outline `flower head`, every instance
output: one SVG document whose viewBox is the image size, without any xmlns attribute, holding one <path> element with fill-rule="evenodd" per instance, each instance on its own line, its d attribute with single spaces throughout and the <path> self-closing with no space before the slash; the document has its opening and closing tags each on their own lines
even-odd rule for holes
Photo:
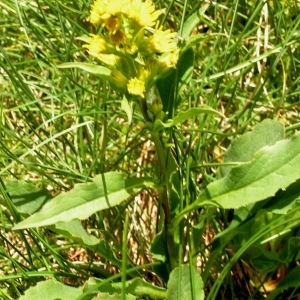
<svg viewBox="0 0 300 300">
<path fill-rule="evenodd" d="M 162 71 L 168 69 L 172 68 L 176 68 L 176 66 L 178 61 L 179 55 L 179 49 L 176 49 L 175 51 L 162 54 L 159 58 L 159 63 L 162 70 Z"/>
<path fill-rule="evenodd" d="M 156 22 L 160 14 L 161 15 L 163 11 L 164 10 L 157 10 L 156 11 L 155 6 L 151 0 L 145 0 L 147 1 L 143 2 L 140 0 L 131 0 L 130 3 L 130 7 L 128 7 L 128 10 L 124 12 L 128 18 L 135 22 L 137 24 L 141 27 L 149 26 L 153 26 Z"/>
<path fill-rule="evenodd" d="M 137 78 L 135 77 L 136 78 L 131 78 L 128 82 L 127 87 L 129 94 L 133 95 L 138 96 L 144 97 L 145 91 L 146 93 L 145 87 L 145 83 Z"/>
<path fill-rule="evenodd" d="M 130 0 L 123 0 L 119 1 L 109 0 L 96 0 L 92 6 L 92 8 L 90 14 L 90 22 L 94 24 L 102 24 L 104 21 L 112 16 L 116 16 L 122 12 L 122 7 L 127 4 Z"/>
<path fill-rule="evenodd" d="M 171 32 L 171 30 L 163 30 L 158 21 L 158 17 L 163 13 L 163 10 L 156 10 L 153 0 L 96 0 L 91 8 L 90 21 L 94 24 L 103 26 L 102 36 L 92 35 L 88 43 L 84 47 L 88 49 L 90 54 L 98 59 L 112 70 L 110 78 L 110 82 L 116 89 L 134 96 L 145 98 L 149 88 L 155 85 L 156 80 L 166 75 L 170 69 L 175 67 L 177 63 L 179 51 L 175 39 L 176 33 Z"/>
<path fill-rule="evenodd" d="M 105 39 L 102 37 L 98 35 L 91 34 L 91 36 L 89 40 L 88 39 L 88 44 L 83 46 L 84 47 L 88 49 L 90 55 L 96 57 L 101 53 L 106 52 L 107 48 L 107 44 Z"/>
<path fill-rule="evenodd" d="M 157 28 L 149 39 L 149 44 L 148 46 L 150 51 L 156 53 L 162 53 L 169 52 L 173 51 L 177 49 L 177 45 L 174 41 L 174 37 L 175 38 L 177 34 L 176 32 L 172 32 L 168 29 L 169 30 L 162 30 L 161 28 Z"/>
</svg>

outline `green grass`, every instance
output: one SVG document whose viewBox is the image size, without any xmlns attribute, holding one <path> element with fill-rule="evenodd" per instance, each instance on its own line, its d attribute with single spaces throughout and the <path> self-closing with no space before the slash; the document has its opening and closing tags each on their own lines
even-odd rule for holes
<svg viewBox="0 0 300 300">
<path fill-rule="evenodd" d="M 119 171 L 129 177 L 153 177 L 156 171 L 155 150 L 149 131 L 145 128 L 141 112 L 135 108 L 131 125 L 121 106 L 122 95 L 113 91 L 108 82 L 77 68 L 61 70 L 60 65 L 67 62 L 90 62 L 94 61 L 82 47 L 83 42 L 78 38 L 97 31 L 87 20 L 92 1 L 53 1 L 48 0 L 20 1 L 5 0 L 0 3 L 0 134 L 0 176 L 1 180 L 0 215 L 0 299 L 18 299 L 26 289 L 47 278 L 53 278 L 76 287 L 81 286 L 92 276 L 110 281 L 127 279 L 139 277 L 164 288 L 167 282 L 157 271 L 150 249 L 159 227 L 160 203 L 155 189 L 147 188 L 137 197 L 110 209 L 96 213 L 82 223 L 89 233 L 109 243 L 107 256 L 103 257 L 94 249 L 82 249 L 83 256 L 71 255 L 70 248 L 81 249 L 80 243 L 49 228 L 12 231 L 11 227 L 26 217 L 13 205 L 7 185 L 13 180 L 30 183 L 54 196 L 73 188 L 75 184 L 84 183 L 98 174 L 110 171 Z M 300 8 L 298 0 L 259 1 L 245 0 L 206 2 L 197 0 L 177 1 L 160 1 L 155 2 L 158 8 L 166 8 L 166 14 L 162 18 L 165 26 L 183 36 L 182 43 L 200 34 L 189 55 L 194 55 L 191 77 L 185 82 L 175 86 L 175 97 L 177 104 L 168 108 L 170 118 L 182 111 L 205 104 L 224 115 L 204 114 L 191 118 L 167 131 L 171 138 L 173 155 L 179 164 L 178 170 L 179 182 L 178 191 L 181 210 L 196 199 L 206 186 L 217 179 L 224 153 L 233 140 L 267 118 L 279 121 L 285 126 L 285 137 L 292 137 L 300 128 L 299 109 L 300 105 Z M 195 210 L 181 223 L 182 234 L 178 260 L 197 267 L 204 281 L 207 299 L 258 299 L 262 299 L 264 293 L 250 284 L 248 265 L 237 256 L 235 263 L 233 250 L 225 247 L 214 252 L 212 245 L 214 236 L 226 229 L 232 211 L 208 207 Z M 274 223 L 286 224 L 284 217 L 280 216 L 266 230 L 272 232 Z M 283 292 L 278 299 L 287 299 L 292 293 L 299 294 L 299 290 Z M 246 252 L 252 245 L 244 242 L 239 249 Z M 263 281 L 275 277 L 276 269 Z M 220 273 L 224 275 L 223 281 L 217 282 Z M 188 37 L 183 35 L 190 29 L 192 33 Z M 254 231 L 253 241 L 260 238 Z M 299 221 L 290 228 L 299 228 Z M 294 265 L 300 258 L 296 255 Z"/>
</svg>

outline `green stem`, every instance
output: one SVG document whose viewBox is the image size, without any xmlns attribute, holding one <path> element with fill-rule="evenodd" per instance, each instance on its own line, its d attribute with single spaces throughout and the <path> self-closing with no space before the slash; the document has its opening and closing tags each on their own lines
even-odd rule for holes
<svg viewBox="0 0 300 300">
<path fill-rule="evenodd" d="M 165 147 L 161 139 L 161 136 L 159 132 L 152 132 L 151 135 L 156 148 L 157 155 L 159 168 L 159 181 L 160 183 L 158 191 L 159 193 L 159 198 L 161 202 L 165 217 L 165 227 L 167 238 L 167 247 L 171 270 L 178 266 L 178 254 L 176 250 L 177 249 L 174 241 L 174 237 L 173 233 L 169 233 L 168 229 L 172 221 L 169 200 L 169 195 L 170 187 L 169 176 L 167 168 L 167 158 L 168 160 L 167 152 L 169 149 Z"/>
<path fill-rule="evenodd" d="M 167 168 L 168 154 L 169 148 L 165 146 L 162 140 L 161 135 L 161 131 L 152 131 L 151 125 L 155 121 L 150 119 L 148 112 L 147 100 L 144 98 L 140 100 L 140 106 L 143 116 L 145 120 L 149 125 L 151 132 L 151 136 L 156 148 L 157 157 L 158 161 L 158 173 L 159 185 L 158 190 L 160 202 L 164 213 L 164 225 L 166 233 L 167 245 L 167 249 L 170 265 L 170 271 L 178 266 L 178 257 L 177 248 L 174 241 L 174 233 L 169 232 L 169 226 L 171 225 L 172 221 L 169 199 L 171 185 L 169 179 L 170 175 Z M 152 99 L 153 101 L 156 99 Z"/>
</svg>

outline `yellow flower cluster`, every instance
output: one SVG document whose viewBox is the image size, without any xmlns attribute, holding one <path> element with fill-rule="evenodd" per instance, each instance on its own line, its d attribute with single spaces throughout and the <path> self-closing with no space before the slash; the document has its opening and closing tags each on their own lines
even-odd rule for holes
<svg viewBox="0 0 300 300">
<path fill-rule="evenodd" d="M 90 16 L 90 22 L 96 25 L 102 26 L 102 35 L 91 35 L 87 45 L 85 45 L 91 55 L 98 59 L 112 70 L 111 75 L 111 81 L 115 87 L 125 93 L 144 98 L 147 93 L 158 78 L 165 76 L 168 71 L 176 66 L 179 52 L 175 40 L 176 33 L 167 30 L 163 30 L 159 23 L 158 18 L 163 12 L 163 10 L 156 10 L 155 6 L 151 0 L 95 0 L 92 6 Z"/>
<path fill-rule="evenodd" d="M 100 24 L 104 22 L 111 17 L 113 17 L 122 15 L 135 22 L 141 27 L 150 26 L 154 25 L 158 17 L 162 12 L 162 10 L 155 10 L 155 7 L 151 0 L 147 0 L 143 2 L 139 0 L 124 0 L 120 1 L 108 0 L 96 0 L 92 6 L 91 14 L 90 19 L 91 23 L 96 24 Z"/>
</svg>

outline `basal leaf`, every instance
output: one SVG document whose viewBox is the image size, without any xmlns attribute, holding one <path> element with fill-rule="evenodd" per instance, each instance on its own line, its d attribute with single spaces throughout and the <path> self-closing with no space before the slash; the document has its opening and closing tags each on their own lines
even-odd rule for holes
<svg viewBox="0 0 300 300">
<path fill-rule="evenodd" d="M 129 295 L 135 299 L 139 296 L 139 297 L 146 296 L 150 296 L 150 299 L 166 299 L 166 289 L 159 287 L 147 282 L 140 278 L 135 278 L 125 282 L 126 299 L 132 299 L 126 297 Z M 104 293 L 107 293 L 121 296 L 122 288 L 122 282 L 107 282 L 104 280 L 98 278 L 90 277 L 88 281 L 85 286 L 85 290 L 84 292 L 85 296 L 98 293 L 100 295 L 104 295 Z M 101 297 L 98 299 L 105 299 L 104 297 L 102 298 Z M 87 299 L 86 297 L 82 299 Z M 99 298 L 92 298 L 97 299 Z"/>
<path fill-rule="evenodd" d="M 27 290 L 26 291 L 24 295 L 19 298 L 19 300 L 52 300 L 57 299 L 64 300 L 75 299 L 82 294 L 83 287 L 75 288 L 54 280 L 48 280 L 41 282 L 37 283 L 37 285 L 32 287 Z"/>
<path fill-rule="evenodd" d="M 134 179 L 125 179 L 121 173 L 110 172 L 102 175 L 97 175 L 92 182 L 82 184 L 78 184 L 70 191 L 59 195 L 55 198 L 47 203 L 41 210 L 33 215 L 14 226 L 14 230 L 19 229 L 44 226 L 55 224 L 58 222 L 67 222 L 76 219 L 85 219 L 94 213 L 117 205 L 134 194 L 138 192 L 147 185 L 152 185 L 152 183 L 142 178 Z"/>
<path fill-rule="evenodd" d="M 228 209 L 235 209 L 255 203 L 274 196 L 277 191 L 286 189 L 287 187 L 300 178 L 300 134 L 296 134 L 292 139 L 280 141 L 271 146 L 265 146 L 255 154 L 253 160 L 231 169 L 229 173 L 222 179 L 212 182 L 195 201 L 174 218 L 169 230 L 170 232 L 174 232 L 178 224 L 187 213 L 201 206 L 211 205 Z"/>
<path fill-rule="evenodd" d="M 282 124 L 274 120 L 267 119 L 254 127 L 253 130 L 244 134 L 240 137 L 232 142 L 230 146 L 226 152 L 224 158 L 224 163 L 235 162 L 246 162 L 252 160 L 255 153 L 260 149 L 265 146 L 274 144 L 278 141 L 284 139 L 284 128 Z M 221 171 L 222 175 L 224 176 L 233 168 L 228 166 L 222 166 Z"/>
<path fill-rule="evenodd" d="M 231 169 L 227 176 L 208 185 L 205 190 L 196 201 L 197 205 L 201 205 L 201 201 L 210 201 L 214 205 L 225 208 L 238 208 L 267 198 L 275 195 L 278 190 L 287 188 L 290 184 L 300 178 L 300 133 L 289 140 L 280 141 L 271 146 L 264 147 L 254 155 L 254 160 L 238 167 Z"/>
<path fill-rule="evenodd" d="M 277 214 L 284 214 L 293 208 L 296 202 L 300 200 L 300 179 L 297 180 L 297 181 L 290 185 L 287 189 L 279 191 L 275 196 L 271 198 L 265 206 L 267 210 Z"/>
<path fill-rule="evenodd" d="M 81 223 L 79 219 L 75 219 L 68 222 L 59 222 L 55 224 L 53 229 L 54 231 L 63 235 L 66 237 L 71 239 L 77 242 L 82 245 L 88 246 L 92 246 L 99 245 L 99 239 L 92 235 L 90 235 L 86 232 Z"/>
<path fill-rule="evenodd" d="M 99 294 L 91 299 L 94 300 L 98 300 L 96 299 L 107 300 L 123 300 L 124 298 L 122 294 L 117 294 L 101 293 L 97 293 Z M 136 297 L 134 295 L 126 294 L 125 300 L 136 300 Z"/>
<path fill-rule="evenodd" d="M 19 213 L 27 215 L 32 214 L 39 210 L 42 206 L 52 198 L 51 194 L 45 189 L 40 189 L 32 184 L 21 181 L 17 181 L 13 180 L 15 181 L 10 181 L 6 184 L 6 188 L 11 200 L 15 206 Z M 1 203 L 1 197 L 0 200 Z"/>
<path fill-rule="evenodd" d="M 121 267 L 121 261 L 116 256 L 112 246 L 104 239 L 99 239 L 92 235 L 88 234 L 78 219 L 74 219 L 69 222 L 59 222 L 55 225 L 48 227 L 53 231 L 67 238 L 72 240 L 81 245 L 92 250 L 115 266 Z M 101 267 L 97 267 L 97 272 L 103 274 L 108 273 Z"/>
<path fill-rule="evenodd" d="M 204 291 L 203 282 L 201 278 L 199 273 L 192 267 L 192 269 L 188 264 L 183 264 L 171 272 L 169 282 L 168 280 L 167 299 L 170 300 L 204 300 Z"/>
</svg>

